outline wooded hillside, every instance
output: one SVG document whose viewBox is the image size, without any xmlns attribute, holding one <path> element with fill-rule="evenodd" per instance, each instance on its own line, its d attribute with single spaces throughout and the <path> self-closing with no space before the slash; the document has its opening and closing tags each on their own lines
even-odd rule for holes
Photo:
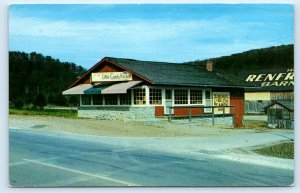
<svg viewBox="0 0 300 193">
<path fill-rule="evenodd" d="M 264 69 L 275 68 L 294 68 L 294 45 L 283 45 L 281 46 L 276 46 L 268 48 L 257 49 L 235 54 L 229 56 L 225 56 L 217 58 L 212 58 L 204 60 L 199 60 L 191 62 L 187 62 L 192 64 L 201 65 L 205 65 L 207 61 L 212 61 L 214 64 L 214 68 L 217 68 L 233 74 L 237 76 L 240 72 L 247 71 L 252 71 Z"/>
<path fill-rule="evenodd" d="M 9 52 L 9 99 L 13 104 L 17 103 L 22 106 L 22 104 L 29 104 L 34 103 L 35 98 L 40 94 L 44 95 L 46 102 L 59 105 L 64 105 L 68 102 L 65 97 L 61 94 L 77 77 L 82 75 L 86 71 L 84 68 L 73 63 L 65 62 L 61 62 L 57 59 L 54 59 L 49 56 L 44 56 L 40 54 L 33 52 L 29 54 L 24 52 Z M 76 99 L 73 99 L 73 102 L 76 103 Z"/>
</svg>

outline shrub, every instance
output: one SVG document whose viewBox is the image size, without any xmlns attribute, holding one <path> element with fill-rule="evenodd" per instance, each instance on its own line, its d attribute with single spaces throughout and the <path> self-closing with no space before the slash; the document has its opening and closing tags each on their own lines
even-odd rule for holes
<svg viewBox="0 0 300 193">
<path fill-rule="evenodd" d="M 44 94 L 40 93 L 35 97 L 34 104 L 34 105 L 40 108 L 40 110 L 43 110 L 44 106 L 48 105 L 47 104 L 46 98 Z"/>
</svg>

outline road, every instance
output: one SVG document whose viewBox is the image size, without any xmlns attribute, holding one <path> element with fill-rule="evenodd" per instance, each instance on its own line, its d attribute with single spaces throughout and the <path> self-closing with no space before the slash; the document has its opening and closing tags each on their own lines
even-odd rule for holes
<svg viewBox="0 0 300 193">
<path fill-rule="evenodd" d="M 145 150 L 137 148 L 127 148 L 123 145 L 102 143 L 101 139 L 94 136 L 77 135 L 55 132 L 20 130 L 10 129 L 9 134 L 10 149 L 9 166 L 10 185 L 16 187 L 50 187 L 57 186 L 61 187 L 66 186 L 286 186 L 293 183 L 293 170 L 276 168 L 265 166 L 236 162 L 222 159 L 215 159 L 204 155 L 196 159 L 191 157 L 170 154 L 157 151 Z"/>
</svg>

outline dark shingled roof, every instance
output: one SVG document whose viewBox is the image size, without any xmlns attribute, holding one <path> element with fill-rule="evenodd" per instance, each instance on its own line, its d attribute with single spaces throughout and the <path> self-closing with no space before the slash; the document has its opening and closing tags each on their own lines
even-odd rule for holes
<svg viewBox="0 0 300 193">
<path fill-rule="evenodd" d="M 283 99 L 279 99 L 274 101 L 268 105 L 264 107 L 265 110 L 274 105 L 275 104 L 277 104 L 284 107 L 290 111 L 294 111 L 294 100 L 287 100 Z"/>
<path fill-rule="evenodd" d="M 160 85 L 171 85 L 194 86 L 200 86 L 223 87 L 244 87 L 244 84 L 225 72 L 214 68 L 212 72 L 208 72 L 204 66 L 200 65 L 196 65 L 184 63 L 170 63 L 162 62 L 142 61 L 129 59 L 106 57 L 107 60 L 120 65 L 146 78 L 150 80 L 155 84 Z"/>
</svg>

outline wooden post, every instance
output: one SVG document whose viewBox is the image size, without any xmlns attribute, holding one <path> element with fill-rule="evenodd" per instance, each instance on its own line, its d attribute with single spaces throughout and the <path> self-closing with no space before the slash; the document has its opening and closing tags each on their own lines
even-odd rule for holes
<svg viewBox="0 0 300 193">
<path fill-rule="evenodd" d="M 193 108 L 189 107 L 189 122 L 191 122 L 191 109 Z"/>
<path fill-rule="evenodd" d="M 224 117 L 225 111 L 225 107 L 223 105 L 223 119 Z"/>
<path fill-rule="evenodd" d="M 232 106 L 232 125 L 234 128 L 234 116 L 235 118 L 234 113 L 234 106 Z"/>
<path fill-rule="evenodd" d="M 169 122 L 171 122 L 171 107 L 167 107 L 169 108 Z"/>
<path fill-rule="evenodd" d="M 214 105 L 212 108 L 212 125 L 214 125 Z"/>
</svg>

